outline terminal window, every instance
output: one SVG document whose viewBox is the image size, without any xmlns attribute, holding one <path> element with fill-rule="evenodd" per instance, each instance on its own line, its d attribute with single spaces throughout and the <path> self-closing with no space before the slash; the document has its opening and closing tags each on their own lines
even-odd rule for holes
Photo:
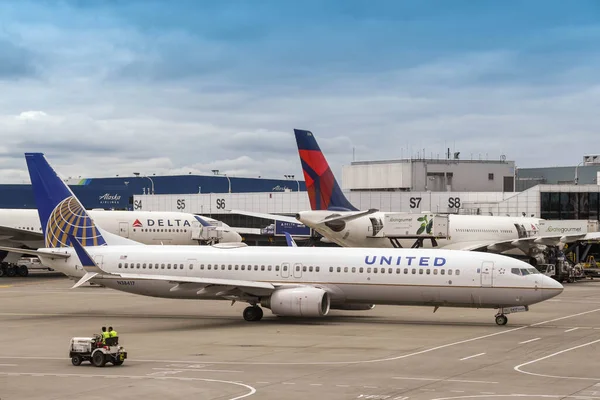
<svg viewBox="0 0 600 400">
<path fill-rule="evenodd" d="M 600 213 L 599 201 L 600 193 L 595 192 L 541 192 L 540 204 L 541 218 L 558 220 L 563 219 L 588 219 L 597 220 Z"/>
</svg>

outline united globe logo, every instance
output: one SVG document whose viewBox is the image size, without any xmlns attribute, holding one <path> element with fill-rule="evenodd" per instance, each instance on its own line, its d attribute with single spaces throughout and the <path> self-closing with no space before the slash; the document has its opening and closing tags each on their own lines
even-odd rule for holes
<svg viewBox="0 0 600 400">
<path fill-rule="evenodd" d="M 70 247 L 68 236 L 71 235 L 79 240 L 83 246 L 97 246 L 106 244 L 103 238 L 94 223 L 80 203 L 72 195 L 59 203 L 52 212 L 48 221 L 46 229 L 46 236 L 45 243 L 47 248 Z"/>
</svg>

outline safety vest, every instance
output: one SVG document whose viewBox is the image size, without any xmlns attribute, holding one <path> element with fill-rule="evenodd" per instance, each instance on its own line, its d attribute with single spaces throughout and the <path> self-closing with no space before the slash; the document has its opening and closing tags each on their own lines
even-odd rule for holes
<svg viewBox="0 0 600 400">
<path fill-rule="evenodd" d="M 102 338 L 105 339 L 109 338 L 110 336 L 109 332 L 102 332 Z"/>
<path fill-rule="evenodd" d="M 114 330 L 113 330 L 109 332 L 110 337 L 114 337 L 118 336 L 117 332 Z"/>
</svg>

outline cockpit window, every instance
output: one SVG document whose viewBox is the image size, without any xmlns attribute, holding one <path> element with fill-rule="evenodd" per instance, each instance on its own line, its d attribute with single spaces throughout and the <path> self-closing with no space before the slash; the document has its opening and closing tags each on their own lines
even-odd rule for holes
<svg viewBox="0 0 600 400">
<path fill-rule="evenodd" d="M 512 268 L 511 271 L 511 273 L 518 275 L 521 275 L 521 270 L 518 268 Z"/>
<path fill-rule="evenodd" d="M 529 273 L 532 274 L 539 274 L 540 272 L 535 268 L 528 268 Z"/>
<path fill-rule="evenodd" d="M 521 273 L 523 276 L 528 275 L 530 274 L 528 270 L 529 269 L 523 268 L 519 269 L 521 270 Z"/>
</svg>

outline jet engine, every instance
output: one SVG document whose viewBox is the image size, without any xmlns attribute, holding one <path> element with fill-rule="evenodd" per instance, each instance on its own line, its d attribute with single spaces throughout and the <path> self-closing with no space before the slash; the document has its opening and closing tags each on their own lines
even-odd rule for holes
<svg viewBox="0 0 600 400">
<path fill-rule="evenodd" d="M 325 291 L 319 288 L 302 287 L 298 288 L 293 288 L 276 290 L 269 298 L 261 301 L 261 305 L 267 308 L 270 308 L 273 314 L 281 316 L 318 317 L 327 315 L 330 309 L 330 295 Z"/>
<path fill-rule="evenodd" d="M 370 310 L 372 309 L 376 306 L 372 304 L 348 303 L 347 303 L 345 304 L 332 304 L 330 308 L 332 309 L 339 310 Z"/>
</svg>

